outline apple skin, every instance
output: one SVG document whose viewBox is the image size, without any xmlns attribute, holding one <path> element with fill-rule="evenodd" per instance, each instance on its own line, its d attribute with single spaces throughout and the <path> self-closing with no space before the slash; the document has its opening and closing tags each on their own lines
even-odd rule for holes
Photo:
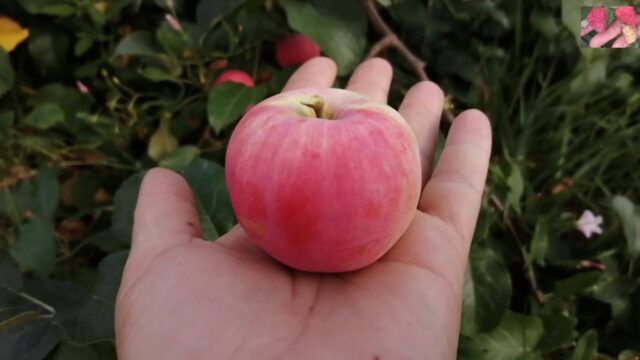
<svg viewBox="0 0 640 360">
<path fill-rule="evenodd" d="M 254 82 L 250 75 L 243 71 L 237 70 L 227 70 L 223 72 L 215 79 L 214 84 L 218 84 L 228 82 L 232 82 L 244 85 L 251 88 L 255 86 Z"/>
<path fill-rule="evenodd" d="M 310 59 L 320 55 L 320 49 L 314 41 L 303 35 L 290 35 L 278 41 L 276 45 L 276 59 L 278 64 L 283 68 L 302 64 Z"/>
<path fill-rule="evenodd" d="M 414 217 L 421 190 L 421 172 L 419 152 L 416 139 L 405 120 L 392 108 L 349 91 L 336 89 L 304 89 L 287 92 L 266 99 L 249 110 L 241 120 L 231 136 L 226 155 L 226 180 L 232 205 L 241 226 L 255 243 L 274 258 L 295 269 L 316 272 L 346 272 L 366 267 L 384 255 L 402 235 Z M 323 99 L 325 109 L 334 119 L 317 118 L 313 109 L 303 104 L 318 100 Z"/>
</svg>

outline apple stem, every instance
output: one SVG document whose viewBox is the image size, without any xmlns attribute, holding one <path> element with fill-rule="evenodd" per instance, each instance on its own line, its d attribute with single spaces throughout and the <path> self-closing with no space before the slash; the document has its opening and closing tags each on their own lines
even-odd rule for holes
<svg viewBox="0 0 640 360">
<path fill-rule="evenodd" d="M 332 119 L 331 115 L 326 111 L 324 100 L 319 96 L 316 95 L 302 101 L 301 100 L 301 104 L 309 108 L 313 111 L 313 115 L 317 118 L 326 119 Z"/>
</svg>

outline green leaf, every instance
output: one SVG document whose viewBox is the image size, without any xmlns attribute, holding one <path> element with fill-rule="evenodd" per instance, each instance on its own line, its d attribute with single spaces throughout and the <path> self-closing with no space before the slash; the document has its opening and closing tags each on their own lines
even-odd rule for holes
<svg viewBox="0 0 640 360">
<path fill-rule="evenodd" d="M 89 346 L 85 346 L 77 345 L 67 342 L 62 342 L 53 360 L 92 360 L 99 359 L 98 354 Z"/>
<path fill-rule="evenodd" d="M 100 249 L 105 252 L 115 252 L 129 249 L 129 244 L 121 239 L 114 231 L 111 227 L 106 229 L 101 231 L 99 231 L 89 236 L 84 240 L 94 245 Z"/>
<path fill-rule="evenodd" d="M 48 5 L 40 9 L 40 13 L 46 15 L 64 17 L 70 16 L 75 14 L 76 10 L 75 6 L 64 4 L 56 4 L 54 5 Z"/>
<path fill-rule="evenodd" d="M 99 264 L 94 295 L 107 302 L 113 304 L 115 303 L 117 293 L 119 288 L 124 266 L 128 257 L 129 251 L 125 250 L 110 254 L 103 259 Z"/>
<path fill-rule="evenodd" d="M 316 42 L 322 51 L 335 61 L 338 67 L 338 75 L 344 75 L 350 73 L 361 60 L 366 47 L 367 21 L 359 2 L 355 0 L 315 0 L 311 1 L 291 0 L 285 0 L 281 2 L 285 10 L 289 24 L 293 29 L 307 36 Z"/>
<path fill-rule="evenodd" d="M 12 188 L 0 189 L 0 213 L 12 219 L 15 226 L 19 226 L 22 221 L 22 215 L 25 210 L 31 210 L 35 189 L 34 181 L 25 181 Z"/>
<path fill-rule="evenodd" d="M 56 243 L 51 225 L 37 217 L 35 217 L 19 227 L 20 236 L 10 251 L 12 255 L 23 271 L 29 271 L 41 276 L 45 276 L 55 267 L 56 251 Z"/>
<path fill-rule="evenodd" d="M 560 30 L 556 22 L 556 16 L 546 12 L 541 12 L 535 11 L 531 13 L 530 19 L 530 23 L 534 29 L 538 30 L 546 39 L 553 39 L 557 35 Z"/>
<path fill-rule="evenodd" d="M 274 12 L 266 7 L 244 6 L 238 9 L 234 14 L 237 26 L 242 28 L 242 40 L 247 43 L 256 44 L 264 42 L 270 42 L 281 37 L 283 33 L 283 29 L 287 27 L 286 20 L 279 16 L 273 16 Z M 262 21 L 255 21 L 256 17 Z"/>
<path fill-rule="evenodd" d="M 110 341 L 111 342 L 101 342 L 92 344 L 92 348 L 97 352 L 100 360 L 117 359 L 116 351 L 114 342 Z"/>
<path fill-rule="evenodd" d="M 632 293 L 638 289 L 639 285 L 638 281 L 632 277 L 622 276 L 617 276 L 597 285 L 592 297 L 601 301 L 608 303 L 611 307 L 612 316 L 615 318 L 628 316 L 626 313 L 630 305 L 630 297 Z"/>
<path fill-rule="evenodd" d="M 210 28 L 227 13 L 236 7 L 244 3 L 247 0 L 200 0 L 200 1 L 196 10 L 196 20 L 198 25 L 206 30 Z"/>
<path fill-rule="evenodd" d="M 140 70 L 140 75 L 147 79 L 151 81 L 158 82 L 166 81 L 175 82 L 179 80 L 178 78 L 169 72 L 161 68 L 157 67 L 148 66 Z"/>
<path fill-rule="evenodd" d="M 0 47 L 0 97 L 7 93 L 13 86 L 15 76 L 13 68 L 9 57 L 7 53 Z"/>
<path fill-rule="evenodd" d="M 57 124 L 61 123 L 65 120 L 65 115 L 61 107 L 56 104 L 48 103 L 40 105 L 35 108 L 24 118 L 22 122 L 27 125 L 43 130 L 50 128 Z"/>
<path fill-rule="evenodd" d="M 462 333 L 466 335 L 493 329 L 499 324 L 508 307 L 512 290 L 509 272 L 501 259 L 491 249 L 478 246 L 473 246 L 469 256 L 469 261 L 465 275 L 465 281 L 463 293 Z"/>
<path fill-rule="evenodd" d="M 28 41 L 28 46 L 29 52 L 36 65 L 36 68 L 42 76 L 50 76 L 53 74 L 63 74 L 67 72 L 67 68 L 70 63 L 68 59 L 69 49 L 70 45 L 69 40 L 65 33 L 55 30 L 47 31 L 33 31 L 30 35 Z"/>
<path fill-rule="evenodd" d="M 485 353 L 475 341 L 473 338 L 467 336 L 461 335 L 459 339 L 456 360 L 489 360 Z"/>
<path fill-rule="evenodd" d="M 228 82 L 214 86 L 209 93 L 208 99 L 207 110 L 209 123 L 216 133 L 220 133 L 220 131 L 237 120 L 246 111 L 249 106 L 258 102 L 264 98 L 266 94 L 266 88 L 260 85 L 252 88 L 249 88 L 240 84 Z"/>
<path fill-rule="evenodd" d="M 63 331 L 61 327 L 49 319 L 34 318 L 8 330 L 0 331 L 0 359 L 23 360 L 36 360 L 45 359 L 46 355 L 54 348 L 63 337 Z"/>
<path fill-rule="evenodd" d="M 114 304 L 96 295 L 89 292 L 73 283 L 53 280 L 35 280 L 25 282 L 24 292 L 41 303 L 46 304 L 54 310 L 53 320 L 64 328 L 67 339 L 77 344 L 85 344 L 114 339 Z"/>
<path fill-rule="evenodd" d="M 144 172 L 138 172 L 130 177 L 121 184 L 120 188 L 116 191 L 114 199 L 114 208 L 112 218 L 112 224 L 111 228 L 114 235 L 123 243 L 130 243 L 133 224 L 133 217 L 138 195 L 140 185 L 144 176 Z"/>
<path fill-rule="evenodd" d="M 34 178 L 35 194 L 31 201 L 30 208 L 31 211 L 42 219 L 46 221 L 52 222 L 58 205 L 60 188 L 59 182 L 57 178 L 58 170 L 50 168 L 40 168 Z"/>
<path fill-rule="evenodd" d="M 572 356 L 571 360 L 592 360 L 595 356 L 597 354 L 598 342 L 597 332 L 592 329 L 580 338 L 577 344 Z"/>
<path fill-rule="evenodd" d="M 215 240 L 220 237 L 220 233 L 216 229 L 214 224 L 207 212 L 206 208 L 202 204 L 200 200 L 196 199 L 196 205 L 203 239 L 211 241 L 211 240 Z"/>
<path fill-rule="evenodd" d="M 57 16 L 67 16 L 73 13 L 75 10 L 74 6 L 67 4 L 74 1 L 60 0 L 20 0 L 20 5 L 31 14 L 37 14 Z"/>
<path fill-rule="evenodd" d="M 543 322 L 544 330 L 544 334 L 537 346 L 538 349 L 546 353 L 560 349 L 571 345 L 573 338 L 573 334 L 577 321 L 575 318 L 556 314 L 552 315 L 542 315 L 541 318 Z"/>
<path fill-rule="evenodd" d="M 183 31 L 176 31 L 171 28 L 165 20 L 160 28 L 156 32 L 156 39 L 166 52 L 177 58 L 180 58 L 185 50 L 190 50 L 191 46 L 190 37 L 184 34 L 189 34 L 190 31 L 196 31 L 190 28 L 194 26 L 187 22 L 181 22 L 181 26 L 183 27 Z"/>
<path fill-rule="evenodd" d="M 162 116 L 158 127 L 149 140 L 147 152 L 150 158 L 159 161 L 173 154 L 178 147 L 178 141 L 171 131 L 171 120 L 170 116 Z"/>
<path fill-rule="evenodd" d="M 0 136 L 4 135 L 8 135 L 8 133 L 15 119 L 15 112 L 13 111 L 2 111 L 4 112 L 0 112 Z"/>
<path fill-rule="evenodd" d="M 175 170 L 188 166 L 200 153 L 200 150 L 197 146 L 189 145 L 179 147 L 172 155 L 167 157 L 160 161 L 159 165 L 170 169 Z"/>
<path fill-rule="evenodd" d="M 79 344 L 89 344 L 101 341 L 112 341 L 114 337 L 114 308 L 113 304 L 105 302 L 98 298 L 92 298 L 78 305 L 78 311 L 71 316 L 63 323 L 69 340 Z"/>
<path fill-rule="evenodd" d="M 561 13 L 561 17 L 565 27 L 569 29 L 573 34 L 577 41 L 580 39 L 580 32 L 581 14 L 582 2 L 573 0 L 562 0 Z"/>
<path fill-rule="evenodd" d="M 473 338 L 486 354 L 489 359 L 496 360 L 525 360 L 542 359 L 541 355 L 535 350 L 536 345 L 543 335 L 544 331 L 542 320 L 537 317 L 524 315 L 511 312 L 507 312 L 497 328 L 488 333 L 476 334 Z"/>
<path fill-rule="evenodd" d="M 151 33 L 139 31 L 141 32 L 135 32 L 122 39 L 116 47 L 114 51 L 114 56 L 121 55 L 146 56 L 155 56 L 162 53 L 162 48 L 160 47 Z"/>
<path fill-rule="evenodd" d="M 628 198 L 621 196 L 615 196 L 612 201 L 612 207 L 622 222 L 629 255 L 633 259 L 637 258 L 640 253 L 640 213 L 636 210 L 634 205 Z"/>
<path fill-rule="evenodd" d="M 86 126 L 86 121 L 78 115 L 90 112 L 92 103 L 91 98 L 81 94 L 74 88 L 57 83 L 51 83 L 40 88 L 37 94 L 29 102 L 33 107 L 45 104 L 55 104 L 62 108 L 65 114 L 64 126 L 70 130 L 74 135 L 81 136 Z"/>
<path fill-rule="evenodd" d="M 524 188 L 524 179 L 520 167 L 516 164 L 512 164 L 511 169 L 510 175 L 507 179 L 507 183 L 509 190 L 506 201 L 507 205 L 518 213 L 521 213 L 520 200 L 523 194 Z"/>
<path fill-rule="evenodd" d="M 128 251 L 122 251 L 110 255 L 103 259 L 99 266 L 95 288 L 92 295 L 73 283 L 49 280 L 30 280 L 25 288 L 25 292 L 42 303 L 46 304 L 55 310 L 54 320 L 64 327 L 67 339 L 77 344 L 87 344 L 107 340 L 113 340 L 114 334 L 114 305 Z"/>
<path fill-rule="evenodd" d="M 20 289 L 22 286 L 22 278 L 19 270 L 18 265 L 12 257 L 5 251 L 0 251 L 0 287 L 3 287 L 15 289 Z"/>
<path fill-rule="evenodd" d="M 211 220 L 218 234 L 225 234 L 236 222 L 227 190 L 225 181 L 224 168 L 220 165 L 211 161 L 200 159 L 195 159 L 192 163 L 181 171 L 182 174 L 191 187 L 198 202 L 204 212 L 200 214 Z M 201 221 L 201 226 L 205 227 L 208 223 Z"/>
<path fill-rule="evenodd" d="M 607 10 L 607 14 L 606 25 L 607 27 L 611 25 L 615 20 L 616 19 L 615 10 L 613 7 L 607 7 L 606 10 Z"/>
<path fill-rule="evenodd" d="M 74 47 L 74 54 L 77 56 L 81 56 L 89 50 L 96 40 L 92 33 L 88 33 L 82 32 L 77 35 L 78 39 Z"/>
<path fill-rule="evenodd" d="M 559 295 L 574 295 L 583 293 L 592 289 L 600 280 L 602 276 L 602 273 L 598 271 L 589 271 L 576 274 L 568 278 L 555 282 L 554 287 L 555 288 L 554 292 Z"/>
<path fill-rule="evenodd" d="M 548 218 L 543 216 L 537 220 L 534 232 L 530 246 L 529 256 L 530 260 L 544 266 L 545 264 L 545 258 L 549 244 L 549 222 Z"/>
</svg>

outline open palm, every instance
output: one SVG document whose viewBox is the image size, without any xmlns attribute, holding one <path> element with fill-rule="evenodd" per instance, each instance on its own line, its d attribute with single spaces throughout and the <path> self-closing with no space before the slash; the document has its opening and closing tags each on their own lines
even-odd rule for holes
<svg viewBox="0 0 640 360">
<path fill-rule="evenodd" d="M 467 256 L 479 209 L 491 147 L 491 132 L 487 118 L 477 110 L 465 111 L 454 121 L 438 163 L 432 172 L 431 167 L 443 103 L 443 92 L 432 82 L 420 82 L 409 90 L 399 110 L 414 131 L 420 147 L 425 187 L 412 223 L 400 240 L 382 259 L 362 270 L 341 274 L 316 274 L 294 271 L 278 263 L 253 245 L 239 225 L 214 243 L 202 240 L 193 196 L 186 182 L 170 170 L 156 169 L 149 171 L 142 184 L 135 216 L 132 248 L 125 270 L 116 305 L 116 341 L 119 358 L 128 359 L 455 359 L 458 337 L 464 273 Z M 385 60 L 373 59 L 360 64 L 346 87 L 385 103 L 392 76 L 391 68 Z M 291 78 L 283 91 L 312 87 L 330 87 L 335 80 L 335 64 L 327 58 L 316 58 L 303 65 Z"/>
</svg>

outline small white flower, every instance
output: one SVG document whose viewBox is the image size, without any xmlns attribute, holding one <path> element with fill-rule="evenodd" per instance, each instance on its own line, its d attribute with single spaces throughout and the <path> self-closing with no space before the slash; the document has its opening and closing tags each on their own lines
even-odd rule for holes
<svg viewBox="0 0 640 360">
<path fill-rule="evenodd" d="M 165 17 L 165 19 L 170 28 L 174 30 L 174 31 L 181 32 L 182 30 L 182 26 L 178 20 L 170 14 L 166 14 Z"/>
<path fill-rule="evenodd" d="M 594 213 L 589 210 L 585 210 L 581 216 L 575 224 L 577 229 L 584 234 L 586 238 L 590 238 L 592 234 L 602 234 L 602 230 L 601 226 L 603 222 L 602 216 L 595 216 Z"/>
<path fill-rule="evenodd" d="M 582 20 L 581 24 L 581 28 L 586 28 L 588 26 L 588 22 L 585 18 L 585 20 Z"/>
</svg>

